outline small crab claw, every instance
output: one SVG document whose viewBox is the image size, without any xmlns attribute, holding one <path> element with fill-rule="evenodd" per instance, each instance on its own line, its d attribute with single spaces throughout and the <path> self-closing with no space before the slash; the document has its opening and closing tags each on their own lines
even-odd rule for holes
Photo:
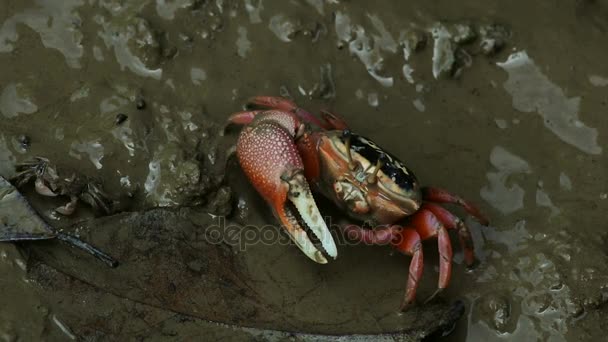
<svg viewBox="0 0 608 342">
<path fill-rule="evenodd" d="M 298 119 L 288 113 L 267 112 L 258 114 L 252 122 L 242 130 L 237 145 L 237 157 L 242 168 L 251 183 L 259 193 L 272 207 L 275 214 L 292 240 L 310 259 L 322 264 L 327 263 L 327 259 L 311 240 L 298 218 L 306 225 L 318 240 L 326 253 L 333 258 L 337 258 L 337 249 L 332 236 L 317 207 L 307 182 L 304 176 L 304 165 L 293 141 L 299 126 Z"/>
<path fill-rule="evenodd" d="M 36 192 L 44 196 L 53 197 L 57 196 L 57 194 L 49 188 L 41 178 L 37 178 L 35 181 L 35 186 Z"/>
</svg>

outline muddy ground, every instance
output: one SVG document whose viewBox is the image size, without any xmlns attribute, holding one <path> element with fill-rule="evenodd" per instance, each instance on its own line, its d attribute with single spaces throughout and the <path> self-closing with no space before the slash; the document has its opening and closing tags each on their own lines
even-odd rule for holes
<svg viewBox="0 0 608 342">
<path fill-rule="evenodd" d="M 107 0 L 7 1 L 0 6 L 0 176 L 11 177 L 17 163 L 38 155 L 48 158 L 65 173 L 95 177 L 118 203 L 117 211 L 152 215 L 149 210 L 169 210 L 162 235 L 130 235 L 112 225 L 104 226 L 86 204 L 80 206 L 70 219 L 52 212 L 67 199 L 43 198 L 26 186 L 23 191 L 41 215 L 54 226 L 80 233 L 127 263 L 119 278 L 101 264 L 54 242 L 0 246 L 0 338 L 8 341 L 170 337 L 176 340 L 204 336 L 236 340 L 288 338 L 204 322 L 198 318 L 221 317 L 215 321 L 235 323 L 305 333 L 352 333 L 391 332 L 424 325 L 435 328 L 462 300 L 466 311 L 446 341 L 539 340 L 558 341 L 597 340 L 608 333 L 605 322 L 608 311 L 608 239 L 604 218 L 608 203 L 606 143 L 608 90 L 608 1 L 387 1 L 374 3 L 332 0 L 283 1 Z M 228 114 L 240 110 L 250 95 L 287 95 L 313 112 L 328 107 L 346 118 L 353 130 L 366 135 L 405 161 L 425 184 L 442 186 L 477 203 L 492 221 L 487 228 L 468 218 L 481 262 L 475 270 L 466 272 L 456 236 L 453 240 L 455 257 L 451 286 L 430 311 L 432 316 L 396 315 L 410 259 L 383 247 L 340 245 L 340 258 L 326 266 L 312 265 L 295 247 L 282 244 L 229 245 L 234 267 L 257 284 L 255 297 L 290 313 L 292 321 L 277 319 L 259 310 L 248 316 L 225 316 L 233 307 L 210 313 L 196 313 L 198 306 L 159 295 L 200 288 L 195 281 L 169 285 L 182 259 L 190 272 L 214 273 L 195 261 L 199 245 L 187 249 L 164 243 L 174 238 L 167 226 L 180 233 L 180 244 L 194 238 L 184 232 L 228 216 L 229 222 L 256 232 L 275 221 L 239 171 L 238 165 L 225 157 L 238 132 L 221 133 Z M 433 292 L 437 277 L 436 244 L 425 243 L 426 270 L 419 294 L 422 299 Z M 118 285 L 129 277 L 138 285 L 138 292 Z M 138 260 L 155 271 L 138 273 Z M 408 336 L 416 338 L 430 332 L 413 329 Z M 150 289 L 140 284 L 164 284 L 162 289 Z M 297 299 L 284 294 L 292 286 Z"/>
</svg>

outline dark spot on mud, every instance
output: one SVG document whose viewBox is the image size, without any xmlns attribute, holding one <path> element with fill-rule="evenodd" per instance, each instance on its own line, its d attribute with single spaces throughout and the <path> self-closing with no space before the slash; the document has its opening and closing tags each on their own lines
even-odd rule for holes
<svg viewBox="0 0 608 342">
<path fill-rule="evenodd" d="M 120 125 L 125 122 L 128 118 L 128 116 L 127 115 L 123 113 L 120 113 L 116 115 L 115 123 L 116 125 Z"/>
<path fill-rule="evenodd" d="M 18 141 L 20 145 L 23 149 L 27 149 L 29 148 L 31 144 L 31 140 L 30 137 L 24 134 L 22 134 L 18 136 Z"/>
<path fill-rule="evenodd" d="M 138 98 L 136 101 L 136 107 L 138 110 L 142 110 L 146 108 L 146 103 L 144 99 L 142 98 Z"/>
<path fill-rule="evenodd" d="M 226 186 L 221 186 L 217 191 L 209 196 L 208 201 L 206 205 L 206 209 L 211 213 L 222 216 L 227 216 L 232 213 L 234 204 L 232 200 L 232 191 L 230 187 Z"/>
<path fill-rule="evenodd" d="M 176 47 L 168 47 L 162 50 L 162 56 L 166 59 L 171 59 L 176 55 L 178 51 Z"/>
</svg>

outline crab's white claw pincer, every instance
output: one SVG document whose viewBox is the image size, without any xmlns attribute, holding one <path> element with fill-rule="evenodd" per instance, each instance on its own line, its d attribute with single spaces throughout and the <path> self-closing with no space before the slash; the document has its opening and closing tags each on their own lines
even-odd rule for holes
<svg viewBox="0 0 608 342">
<path fill-rule="evenodd" d="M 293 205 L 304 222 L 320 242 L 322 247 L 329 256 L 335 259 L 337 256 L 337 249 L 332 235 L 317 207 L 314 199 L 302 172 L 298 172 L 286 180 L 288 187 L 288 191 L 287 198 Z M 321 251 L 318 250 L 312 242 L 303 228 L 298 221 L 295 214 L 289 206 L 285 206 L 285 211 L 291 227 L 286 228 L 287 231 L 298 246 L 309 258 L 319 263 L 327 263 L 327 260 Z"/>
</svg>

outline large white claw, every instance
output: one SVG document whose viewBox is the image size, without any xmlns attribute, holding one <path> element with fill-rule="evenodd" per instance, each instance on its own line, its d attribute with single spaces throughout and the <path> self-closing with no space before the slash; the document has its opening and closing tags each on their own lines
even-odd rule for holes
<svg viewBox="0 0 608 342">
<path fill-rule="evenodd" d="M 290 236 L 294 242 L 300 249 L 300 250 L 312 260 L 316 262 L 321 264 L 325 264 L 328 262 L 323 253 L 316 248 L 303 229 L 298 227 L 293 230 L 288 232 Z"/>
<path fill-rule="evenodd" d="M 337 249 L 332 235 L 316 205 L 308 184 L 305 179 L 303 173 L 296 173 L 290 179 L 286 180 L 289 185 L 288 198 L 299 212 L 299 216 L 303 219 L 305 223 L 319 240 L 326 253 L 333 258 L 337 258 Z M 297 224 L 296 228 L 292 237 L 294 241 L 300 248 L 303 252 L 313 260 L 320 263 L 328 263 L 322 252 L 318 250 L 310 240 L 305 231 Z"/>
</svg>

